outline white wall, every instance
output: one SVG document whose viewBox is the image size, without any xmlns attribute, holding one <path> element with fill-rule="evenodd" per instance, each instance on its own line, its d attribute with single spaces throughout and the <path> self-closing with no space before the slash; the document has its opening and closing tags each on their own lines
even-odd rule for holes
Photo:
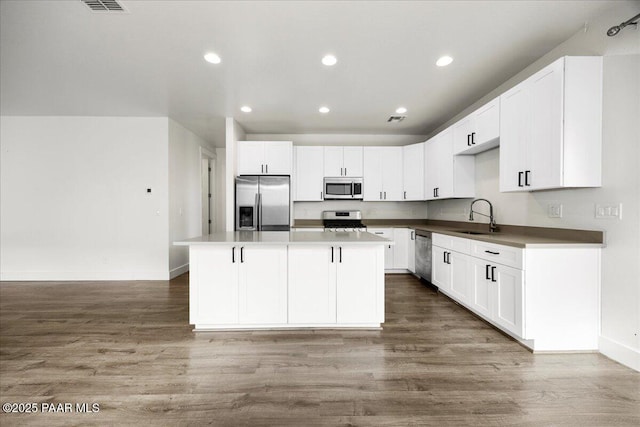
<svg viewBox="0 0 640 427">
<path fill-rule="evenodd" d="M 236 170 L 237 148 L 237 141 L 245 140 L 245 133 L 243 128 L 232 117 L 227 117 L 225 122 L 226 130 L 225 153 L 226 160 L 225 177 L 225 189 L 226 207 L 225 211 L 226 231 L 233 231 L 235 228 L 234 220 L 235 216 L 234 212 L 235 208 L 235 182 Z"/>
<path fill-rule="evenodd" d="M 603 150 L 603 184 L 601 188 L 585 189 L 567 189 L 526 193 L 500 193 L 498 187 L 498 172 L 499 148 L 476 156 L 477 197 L 486 198 L 494 203 L 498 223 L 585 229 L 606 230 L 607 247 L 602 251 L 601 330 L 600 348 L 603 353 L 640 371 L 640 136 L 640 31 L 629 26 L 614 37 L 604 35 L 608 28 L 637 14 L 638 10 L 626 4 L 590 23 L 587 32 L 581 31 L 469 108 L 468 112 L 511 87 L 563 55 L 604 55 Z M 429 218 L 467 221 L 469 200 L 429 201 Z M 622 220 L 604 220 L 594 218 L 595 203 L 623 204 Z M 563 204 L 563 219 L 547 218 L 547 206 L 550 202 Z M 445 125 L 441 129 L 455 122 L 463 113 Z"/>
<path fill-rule="evenodd" d="M 0 117 L 0 136 L 1 165 L 0 174 L 0 279 L 5 280 L 99 280 L 122 279 L 168 279 L 168 118 L 76 117 Z M 147 188 L 153 189 L 151 195 L 146 192 Z"/>
<path fill-rule="evenodd" d="M 187 271 L 189 260 L 187 247 L 174 246 L 172 242 L 178 240 L 200 236 L 202 232 L 202 203 L 201 154 L 202 149 L 208 150 L 213 153 L 215 149 L 199 137 L 173 120 L 169 119 L 168 126 L 169 220 L 169 267 L 171 279 Z"/>
<path fill-rule="evenodd" d="M 226 154 L 226 149 L 222 148 L 215 148 L 216 156 L 216 199 L 215 203 L 216 215 L 216 232 L 221 232 L 226 230 Z"/>
</svg>

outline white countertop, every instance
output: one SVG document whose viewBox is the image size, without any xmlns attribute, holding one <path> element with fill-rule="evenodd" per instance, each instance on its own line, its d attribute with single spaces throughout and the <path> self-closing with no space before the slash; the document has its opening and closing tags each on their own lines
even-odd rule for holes
<svg viewBox="0 0 640 427">
<path fill-rule="evenodd" d="M 202 245 L 225 245 L 230 246 L 238 244 L 289 245 L 373 245 L 377 244 L 390 245 L 395 245 L 394 241 L 366 232 L 340 232 L 318 231 L 298 231 L 294 232 L 272 231 L 257 232 L 247 231 L 241 232 L 222 232 L 205 235 L 190 239 L 177 241 L 172 244 L 179 246 Z"/>
</svg>

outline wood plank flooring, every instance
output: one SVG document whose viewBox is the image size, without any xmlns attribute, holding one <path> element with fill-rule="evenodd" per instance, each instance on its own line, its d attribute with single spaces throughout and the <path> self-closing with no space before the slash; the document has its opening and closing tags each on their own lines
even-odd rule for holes
<svg viewBox="0 0 640 427">
<path fill-rule="evenodd" d="M 597 354 L 535 355 L 408 274 L 386 276 L 387 320 L 382 331 L 334 331 L 192 332 L 188 323 L 188 278 L 186 274 L 170 282 L 52 282 L 0 284 L 0 403 L 74 403 L 99 403 L 98 413 L 0 413 L 0 425 L 112 425 L 353 426 L 452 425 L 591 426 L 640 425 L 640 374 Z"/>
</svg>

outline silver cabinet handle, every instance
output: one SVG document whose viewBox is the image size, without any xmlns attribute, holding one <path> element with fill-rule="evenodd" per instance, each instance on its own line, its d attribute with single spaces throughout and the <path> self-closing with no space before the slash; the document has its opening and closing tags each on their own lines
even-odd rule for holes
<svg viewBox="0 0 640 427">
<path fill-rule="evenodd" d="M 266 164 L 265 167 L 265 171 L 268 175 L 268 164 Z"/>
<path fill-rule="evenodd" d="M 240 250 L 240 262 L 243 263 L 244 263 L 244 259 L 243 252 L 244 247 L 241 247 Z"/>
<path fill-rule="evenodd" d="M 345 166 L 344 171 L 344 175 L 347 176 L 347 169 Z"/>
<path fill-rule="evenodd" d="M 382 200 L 382 192 L 380 192 L 380 200 Z"/>
<path fill-rule="evenodd" d="M 261 173 L 264 173 L 264 166 L 265 165 L 261 164 Z"/>
<path fill-rule="evenodd" d="M 236 247 L 232 247 L 232 263 L 235 263 L 235 251 Z"/>
<path fill-rule="evenodd" d="M 343 176 L 343 169 L 341 166 L 341 176 Z"/>
<path fill-rule="evenodd" d="M 386 201 L 386 190 L 384 193 L 384 198 Z"/>
<path fill-rule="evenodd" d="M 406 199 L 407 198 L 406 193 L 406 191 L 402 192 L 404 193 L 404 199 Z"/>
</svg>

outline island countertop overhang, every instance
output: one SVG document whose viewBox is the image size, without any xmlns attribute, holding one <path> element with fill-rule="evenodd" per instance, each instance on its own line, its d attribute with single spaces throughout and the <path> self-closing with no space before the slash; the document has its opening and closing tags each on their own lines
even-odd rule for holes
<svg viewBox="0 0 640 427">
<path fill-rule="evenodd" d="M 188 239 L 172 242 L 177 246 L 205 246 L 209 245 L 232 246 L 240 244 L 255 245 L 367 245 L 395 245 L 394 241 L 371 233 L 363 232 L 347 232 L 311 231 L 307 232 L 303 231 L 290 232 L 276 231 L 238 231 L 236 232 L 219 232 Z"/>
</svg>

